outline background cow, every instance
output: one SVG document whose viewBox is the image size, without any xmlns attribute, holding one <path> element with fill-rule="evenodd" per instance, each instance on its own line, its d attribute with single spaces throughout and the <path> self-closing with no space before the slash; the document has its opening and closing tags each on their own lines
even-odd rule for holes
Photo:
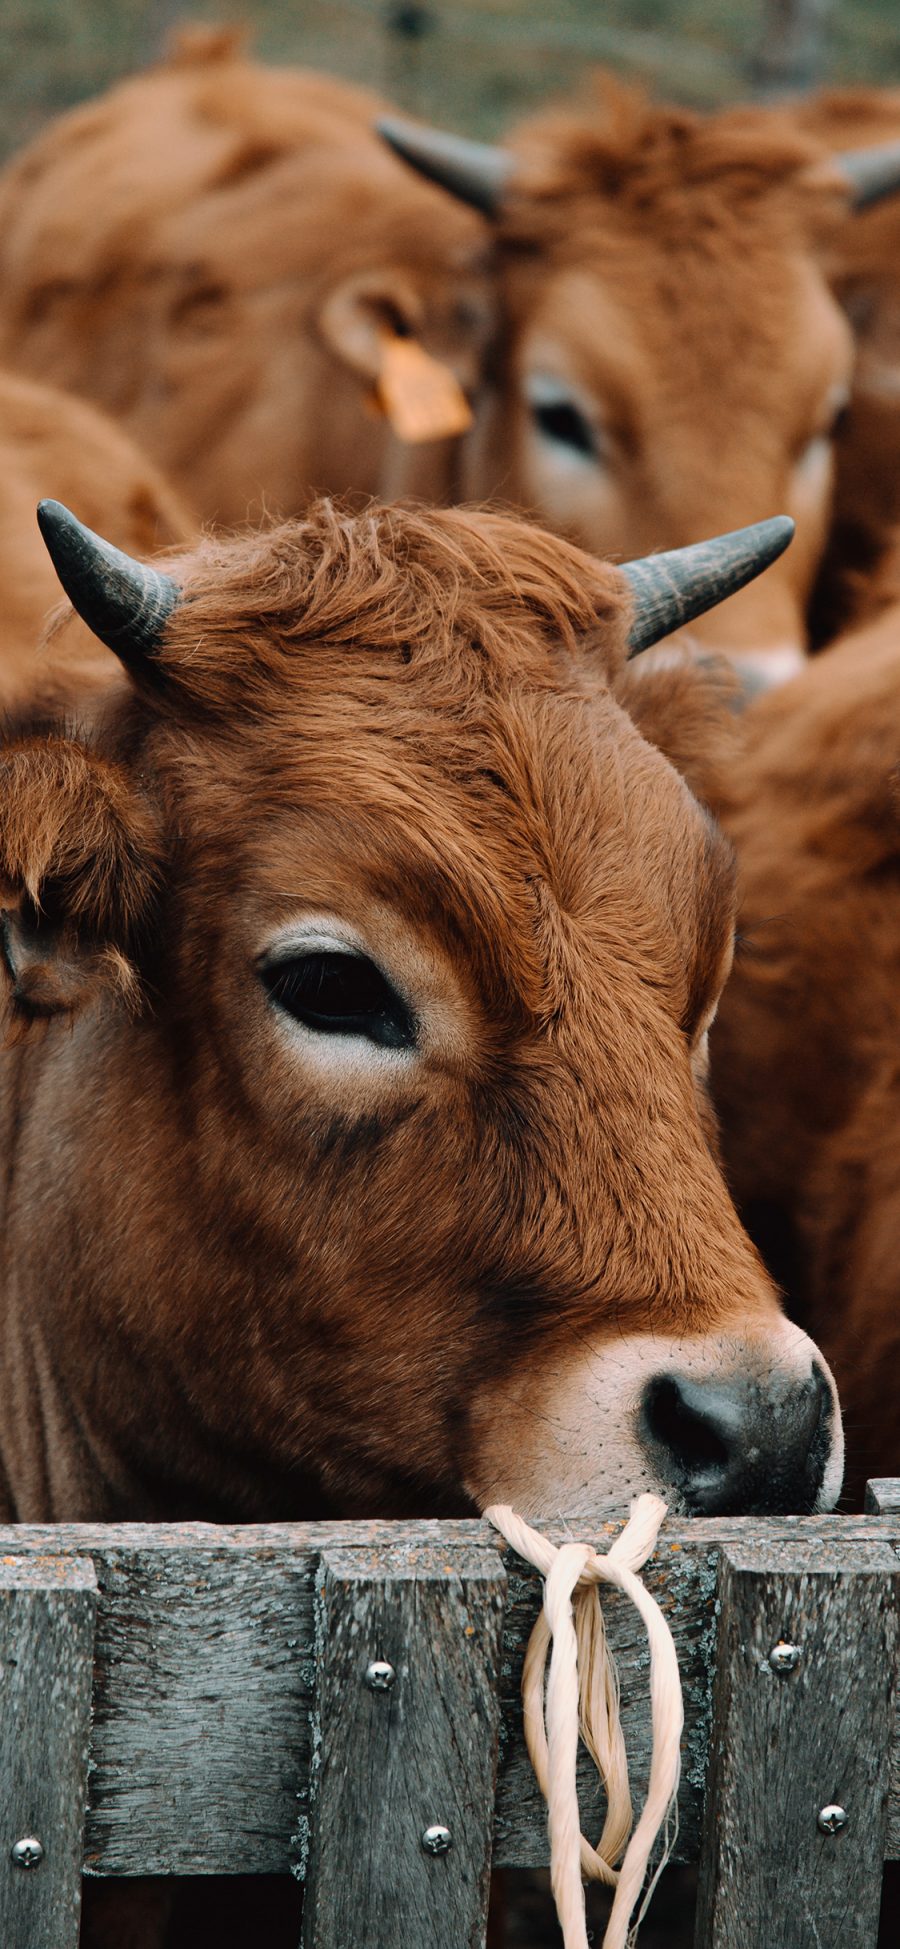
<svg viewBox="0 0 900 1949">
<path fill-rule="evenodd" d="M 755 110 L 710 117 L 650 105 L 640 93 L 607 83 L 593 112 L 561 111 L 524 126 L 513 136 L 514 174 L 499 153 L 464 144 L 443 179 L 466 193 L 452 197 L 402 166 L 372 134 L 377 98 L 320 77 L 260 68 L 242 58 L 229 38 L 201 35 L 170 62 L 64 118 L 8 168 L 0 183 L 0 353 L 86 392 L 120 415 L 210 518 L 229 523 L 261 499 L 282 512 L 302 508 L 313 486 L 448 498 L 501 494 L 604 554 L 627 554 L 704 536 L 787 507 L 798 520 L 798 543 L 762 587 L 740 594 L 700 632 L 762 659 L 769 678 L 797 666 L 805 640 L 804 610 L 826 530 L 831 490 L 831 430 L 850 393 L 852 335 L 823 278 L 819 255 L 848 202 L 847 186 L 821 141 Z M 485 268 L 489 236 L 499 252 L 503 315 L 495 359 L 500 391 L 489 394 L 461 465 L 458 440 L 404 446 L 372 408 L 375 387 L 401 405 L 451 369 L 469 393 L 482 376 L 492 283 Z"/>
<path fill-rule="evenodd" d="M 847 1416 L 848 1488 L 857 1499 L 867 1475 L 900 1472 L 900 1401 L 892 1380 L 900 1353 L 900 844 L 900 612 L 900 605 L 814 662 L 801 677 L 746 712 L 747 751 L 732 773 L 724 821 L 737 847 L 741 885 L 740 931 L 746 943 L 726 989 L 712 1039 L 713 1090 L 722 1116 L 725 1162 L 739 1205 L 791 1293 L 793 1307 L 833 1362 Z"/>
<path fill-rule="evenodd" d="M 88 692 L 116 677 L 116 660 L 81 623 L 73 624 L 49 646 L 40 645 L 47 619 L 59 604 L 59 585 L 34 521 L 35 499 L 51 490 L 73 507 L 84 520 L 103 529 L 117 545 L 144 555 L 191 539 L 195 525 L 181 499 L 125 433 L 90 405 L 54 389 L 0 370 L 0 576 L 3 593 L 0 638 L 0 708 L 6 712 L 25 703 L 85 700 Z"/>
<path fill-rule="evenodd" d="M 830 1383 L 808 1339 L 785 1323 L 720 1179 L 704 1096 L 705 1034 L 731 959 L 733 889 L 729 852 L 679 774 L 637 729 L 627 705 L 638 692 L 643 724 L 684 671 L 631 674 L 625 649 L 639 647 L 732 587 L 785 544 L 787 523 L 693 557 L 611 570 L 531 527 L 488 515 L 375 510 L 354 520 L 322 503 L 307 521 L 236 542 L 205 542 L 168 577 L 128 562 L 50 503 L 43 524 L 66 589 L 127 667 L 132 687 L 91 741 L 21 733 L 0 761 L 4 950 L 15 1044 L 4 1057 L 4 1339 L 0 1407 L 5 1515 L 34 1520 L 437 1512 L 508 1497 L 530 1510 L 584 1507 L 655 1480 L 693 1509 L 828 1506 L 840 1483 L 840 1433 Z"/>
<path fill-rule="evenodd" d="M 252 503 L 288 513 L 303 508 L 312 490 L 453 497 L 455 443 L 448 438 L 404 445 L 375 403 L 376 384 L 404 384 L 384 361 L 397 358 L 397 339 L 420 354 L 408 384 L 438 387 L 430 408 L 457 409 L 476 380 L 487 317 L 484 224 L 443 192 L 416 180 L 377 140 L 370 126 L 382 106 L 376 96 L 319 75 L 265 69 L 243 59 L 233 35 L 186 36 L 172 60 L 59 120 L 6 170 L 0 182 L 0 357 L 86 395 L 120 418 L 209 520 L 241 522 Z"/>
<path fill-rule="evenodd" d="M 709 116 L 651 104 L 641 92 L 605 79 L 594 107 L 546 113 L 513 132 L 507 152 L 487 150 L 392 120 L 382 125 L 389 141 L 415 164 L 493 213 L 500 267 L 502 344 L 497 395 L 470 444 L 467 490 L 479 495 L 501 493 L 603 555 L 682 543 L 785 507 L 797 521 L 797 541 L 775 572 L 708 616 L 699 633 L 759 664 L 769 680 L 798 668 L 806 640 L 805 608 L 827 531 L 832 479 L 832 435 L 849 397 L 853 360 L 852 335 L 823 274 L 823 251 L 855 192 L 820 140 L 798 131 L 789 117 L 746 108 Z M 892 155 L 888 178 L 897 181 L 899 159 Z"/>
<path fill-rule="evenodd" d="M 874 201 L 864 212 L 841 223 L 831 240 L 827 260 L 831 283 L 852 324 L 858 349 L 851 400 L 836 442 L 836 483 L 833 533 L 829 541 L 827 575 L 817 601 L 817 629 L 826 639 L 836 633 L 836 623 L 865 615 L 870 604 L 871 573 L 900 518 L 900 210 L 894 198 Z M 837 150 L 863 149 L 874 143 L 900 145 L 900 90 L 859 88 L 825 91 L 795 106 L 797 123 Z"/>
</svg>

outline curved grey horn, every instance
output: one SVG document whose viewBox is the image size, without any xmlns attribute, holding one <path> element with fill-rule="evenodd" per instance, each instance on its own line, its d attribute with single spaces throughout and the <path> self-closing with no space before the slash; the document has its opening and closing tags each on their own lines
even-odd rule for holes
<svg viewBox="0 0 900 1949">
<path fill-rule="evenodd" d="M 842 153 L 837 159 L 850 191 L 853 209 L 861 210 L 889 195 L 900 191 L 900 142 L 893 142 Z"/>
<path fill-rule="evenodd" d="M 504 150 L 431 128 L 421 126 L 398 117 L 386 116 L 378 119 L 375 125 L 377 132 L 399 157 L 427 178 L 488 216 L 498 215 L 514 167 L 513 158 Z"/>
<path fill-rule="evenodd" d="M 623 564 L 621 569 L 634 597 L 634 613 L 629 639 L 629 656 L 633 657 L 727 598 L 761 573 L 782 554 L 793 537 L 795 523 L 788 517 L 776 517 L 712 539 Z"/>
<path fill-rule="evenodd" d="M 41 501 L 36 518 L 60 582 L 75 609 L 93 632 L 129 669 L 142 670 L 158 651 L 166 623 L 181 598 L 178 586 L 170 577 L 136 561 L 83 525 L 65 506 L 54 500 Z"/>
</svg>

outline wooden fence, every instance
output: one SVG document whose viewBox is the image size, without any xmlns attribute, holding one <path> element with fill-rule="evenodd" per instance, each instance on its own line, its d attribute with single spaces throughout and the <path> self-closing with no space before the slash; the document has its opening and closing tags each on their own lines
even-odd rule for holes
<svg viewBox="0 0 900 1949">
<path fill-rule="evenodd" d="M 539 1600 L 539 1581 L 482 1522 L 218 1527 L 208 1525 L 15 1528 L 0 1530 L 0 1936 L 4 1949 L 76 1949 L 81 1877 L 288 1872 L 305 1880 L 302 1949 L 465 1949 L 483 1943 L 490 1863 L 537 1867 L 547 1862 L 546 1820 L 523 1745 L 518 1689 L 521 1660 Z M 866 1516 L 667 1522 L 645 1577 L 667 1612 L 679 1652 L 686 1716 L 677 1859 L 701 1861 L 696 1943 L 715 1949 L 874 1949 L 883 1859 L 900 1858 L 900 1720 L 896 1715 L 900 1613 L 900 1481 L 870 1484 Z M 622 1680 L 622 1718 L 637 1790 L 642 1793 L 649 1752 L 648 1649 L 634 1609 L 609 1592 L 603 1599 Z M 583 1808 L 586 1832 L 600 1831 L 599 1796 L 585 1771 Z M 578 1536 L 617 1528 L 577 1521 Z"/>
</svg>

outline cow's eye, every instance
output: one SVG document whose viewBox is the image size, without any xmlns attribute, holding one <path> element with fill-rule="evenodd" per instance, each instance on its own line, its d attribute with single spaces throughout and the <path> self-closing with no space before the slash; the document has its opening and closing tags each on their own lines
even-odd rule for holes
<svg viewBox="0 0 900 1949">
<path fill-rule="evenodd" d="M 412 1049 L 416 1042 L 416 1022 L 407 1004 L 372 961 L 361 954 L 338 951 L 313 951 L 271 961 L 261 967 L 261 978 L 272 1002 L 305 1027 L 321 1034 L 362 1037 L 379 1046 L 396 1049 Z"/>
<path fill-rule="evenodd" d="M 534 409 L 535 422 L 544 436 L 585 455 L 594 455 L 595 445 L 592 431 L 584 415 L 570 402 L 541 406 Z"/>
<path fill-rule="evenodd" d="M 543 375 L 532 374 L 526 384 L 526 394 L 533 423 L 543 438 L 581 457 L 596 460 L 599 456 L 599 445 L 596 430 L 580 404 L 562 384 Z"/>
</svg>

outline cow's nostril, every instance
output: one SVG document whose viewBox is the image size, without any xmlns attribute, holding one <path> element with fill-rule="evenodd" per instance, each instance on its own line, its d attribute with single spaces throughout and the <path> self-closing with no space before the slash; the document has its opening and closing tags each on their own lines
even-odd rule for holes
<svg viewBox="0 0 900 1949">
<path fill-rule="evenodd" d="M 673 1375 L 655 1377 L 646 1390 L 643 1407 L 645 1426 L 652 1439 L 660 1443 L 690 1471 L 727 1467 L 735 1433 L 735 1413 L 722 1413 L 722 1399 Z"/>
<path fill-rule="evenodd" d="M 701 1381 L 674 1373 L 656 1375 L 645 1389 L 640 1410 L 643 1439 L 664 1482 L 673 1485 L 690 1509 L 699 1514 L 809 1513 L 814 1509 L 825 1477 L 831 1445 L 833 1417 L 831 1394 L 826 1376 L 817 1365 L 806 1379 L 739 1377 Z"/>
</svg>

